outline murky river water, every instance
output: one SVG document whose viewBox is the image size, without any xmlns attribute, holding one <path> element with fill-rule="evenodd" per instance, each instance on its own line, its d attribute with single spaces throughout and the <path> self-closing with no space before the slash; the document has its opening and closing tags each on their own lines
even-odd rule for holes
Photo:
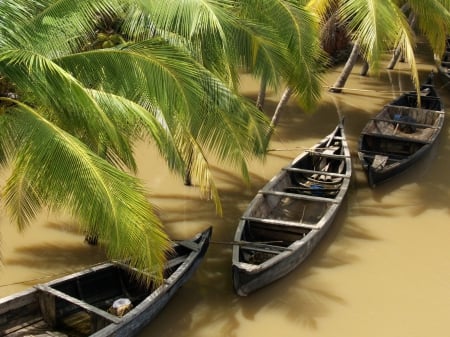
<svg viewBox="0 0 450 337">
<path fill-rule="evenodd" d="M 201 199 L 195 187 L 185 187 L 180 179 L 168 173 L 155 151 L 142 143 L 138 149 L 139 174 L 151 191 L 151 199 L 159 208 L 160 215 L 173 238 L 186 238 L 210 225 L 214 226 L 213 241 L 231 241 L 240 216 L 256 191 L 282 167 L 303 149 L 312 145 L 333 129 L 337 121 L 337 110 L 345 119 L 346 132 L 353 154 L 354 175 L 349 195 L 332 228 L 308 260 L 290 275 L 244 299 L 234 295 L 231 280 L 231 245 L 212 243 L 204 261 L 195 275 L 176 295 L 166 308 L 139 336 L 144 337 L 208 337 L 212 336 L 255 337 L 293 336 L 348 337 L 354 336 L 377 337 L 449 337 L 448 319 L 450 312 L 450 225 L 449 202 L 450 180 L 446 177 L 450 166 L 450 139 L 447 120 L 442 134 L 432 153 L 416 167 L 394 180 L 373 190 L 369 189 L 355 154 L 360 131 L 368 119 L 403 90 L 412 89 L 406 65 L 400 63 L 396 70 L 381 73 L 380 77 L 358 77 L 358 66 L 342 95 L 324 93 L 323 101 L 314 114 L 300 113 L 293 99 L 284 113 L 271 146 L 272 150 L 264 163 L 255 162 L 250 165 L 251 185 L 246 187 L 236 171 L 216 165 L 214 171 L 223 202 L 223 217 L 216 216 L 213 203 Z M 75 225 L 63 217 L 41 217 L 37 223 L 20 235 L 1 213 L 0 225 L 4 266 L 0 271 L 0 297 L 61 274 L 70 272 L 103 260 L 105 256 L 96 248 L 86 246 Z M 242 82 L 242 92 L 253 97 L 258 87 L 256 82 L 244 76 Z M 450 106 L 450 86 L 438 79 L 437 86 L 446 106 Z M 428 54 L 419 60 L 422 80 L 433 67 Z M 266 109 L 273 112 L 278 96 L 272 92 Z M 331 86 L 339 73 L 338 69 L 326 75 L 326 83 Z"/>
</svg>

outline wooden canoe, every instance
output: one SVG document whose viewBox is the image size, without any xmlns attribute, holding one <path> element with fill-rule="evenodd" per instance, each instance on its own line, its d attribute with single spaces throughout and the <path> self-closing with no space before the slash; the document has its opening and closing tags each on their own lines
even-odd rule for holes
<svg viewBox="0 0 450 337">
<path fill-rule="evenodd" d="M 394 177 L 403 172 L 426 154 L 435 142 L 443 126 L 445 114 L 442 102 L 430 79 L 421 88 L 420 107 L 417 103 L 417 92 L 404 93 L 391 103 L 383 107 L 381 111 L 373 118 L 368 121 L 361 133 L 358 146 L 358 156 L 370 187 L 374 187 Z"/>
<path fill-rule="evenodd" d="M 198 234 L 191 240 L 175 242 L 164 271 L 164 282 L 158 286 L 148 286 L 136 279 L 136 270 L 121 262 L 107 262 L 47 283 L 37 285 L 30 289 L 0 299 L 0 335 L 7 337 L 32 336 L 41 337 L 79 337 L 134 336 L 160 312 L 177 291 L 193 274 L 202 260 L 207 250 L 212 231 L 212 227 Z"/>
<path fill-rule="evenodd" d="M 232 275 L 235 292 L 241 296 L 245 296 L 265 286 L 286 275 L 298 266 L 308 257 L 332 224 L 349 187 L 352 167 L 349 148 L 345 136 L 342 121 L 334 131 L 310 149 L 306 150 L 294 159 L 291 164 L 285 167 L 262 188 L 250 203 L 239 222 L 235 233 L 232 257 Z"/>
</svg>

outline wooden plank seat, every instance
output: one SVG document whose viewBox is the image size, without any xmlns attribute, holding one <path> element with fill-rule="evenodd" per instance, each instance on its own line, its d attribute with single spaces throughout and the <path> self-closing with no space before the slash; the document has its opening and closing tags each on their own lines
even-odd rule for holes
<svg viewBox="0 0 450 337">
<path fill-rule="evenodd" d="M 310 153 L 319 157 L 323 157 L 337 159 L 342 159 L 349 158 L 352 156 L 337 154 L 324 152 L 312 150 L 306 150 L 306 152 Z"/>
<path fill-rule="evenodd" d="M 281 253 L 285 251 L 291 251 L 291 249 L 283 246 L 275 245 L 266 243 L 246 241 L 239 242 L 240 249 L 246 250 L 255 251 L 272 254 L 277 254 Z"/>
<path fill-rule="evenodd" d="M 267 191 L 261 190 L 257 193 L 265 195 L 272 195 L 285 197 L 289 197 L 295 199 L 300 199 L 307 200 L 324 202 L 333 203 L 340 203 L 337 200 L 324 197 L 319 197 L 301 194 L 284 192 L 278 191 Z"/>
<path fill-rule="evenodd" d="M 282 251 L 277 249 L 271 249 L 267 247 L 248 246 L 241 246 L 240 249 L 254 251 L 265 253 L 273 254 L 275 255 L 280 253 L 284 251 Z"/>
<path fill-rule="evenodd" d="M 285 187 L 285 192 L 289 193 L 293 193 L 289 191 L 308 192 L 326 193 L 329 192 L 337 192 L 341 189 L 337 188 L 325 188 L 315 191 L 312 187 L 294 186 L 290 186 L 286 188 Z"/>
<path fill-rule="evenodd" d="M 329 158 L 336 158 L 335 156 L 340 155 L 337 153 L 340 149 L 340 146 L 336 145 L 331 145 L 331 143 L 334 139 L 334 135 L 329 137 L 326 146 L 320 149 L 324 150 L 316 152 L 312 152 L 313 156 L 313 168 L 318 171 L 325 172 L 323 173 L 330 171 L 331 165 L 331 161 L 327 160 Z M 333 180 L 331 176 L 323 174 L 313 174 L 310 178 L 321 181 L 328 181 Z"/>
<path fill-rule="evenodd" d="M 294 221 L 291 221 L 279 219 L 272 219 L 256 217 L 246 216 L 241 217 L 242 220 L 251 221 L 265 224 L 278 225 L 297 227 L 301 228 L 310 229 L 319 229 L 322 227 L 320 226 L 314 225 L 310 225 Z"/>
<path fill-rule="evenodd" d="M 200 250 L 200 246 L 196 243 L 192 241 L 188 240 L 179 240 L 175 241 L 178 245 L 183 246 L 196 252 Z"/>
<path fill-rule="evenodd" d="M 429 128 L 438 129 L 438 127 L 432 126 L 434 125 L 418 123 L 405 121 L 389 119 L 379 118 L 374 117 L 376 118 L 372 118 L 370 119 L 374 121 L 389 122 L 395 124 L 408 125 L 417 127 L 422 128 Z"/>
<path fill-rule="evenodd" d="M 181 256 L 168 260 L 165 266 L 164 265 L 164 269 L 170 269 L 176 266 L 181 264 L 187 259 L 188 255 L 183 255 L 185 256 Z"/>
<path fill-rule="evenodd" d="M 71 296 L 44 284 L 39 284 L 34 287 L 40 291 L 39 301 L 44 320 L 50 327 L 54 327 L 56 324 L 56 316 L 55 299 L 59 298 L 75 305 L 88 312 L 91 318 L 91 327 L 93 332 L 100 326 L 105 326 L 111 323 L 118 324 L 121 320 L 120 318 L 111 314 L 88 303 Z"/>
<path fill-rule="evenodd" d="M 377 169 L 381 169 L 381 168 L 385 167 L 388 161 L 389 157 L 384 155 L 375 155 L 372 163 L 371 166 Z"/>
<path fill-rule="evenodd" d="M 382 134 L 378 133 L 362 133 L 362 135 L 365 135 L 374 137 L 382 139 L 389 139 L 403 141 L 407 143 L 428 144 L 432 141 L 409 137 L 407 139 L 403 136 L 391 135 Z"/>
<path fill-rule="evenodd" d="M 366 158 L 375 158 L 380 155 L 378 154 L 373 154 L 363 153 L 363 156 Z M 403 159 L 389 157 L 388 161 L 401 161 L 405 159 Z"/>
<path fill-rule="evenodd" d="M 330 172 L 319 171 L 317 170 L 303 169 L 291 167 L 286 167 L 282 169 L 284 170 L 294 172 L 304 173 L 317 174 L 324 174 L 332 177 L 336 177 L 349 178 L 350 176 L 346 174 L 345 174 Z"/>
<path fill-rule="evenodd" d="M 369 158 L 374 158 L 379 155 L 383 155 L 384 154 L 376 152 L 364 150 L 360 150 L 364 157 Z M 395 158 L 389 157 L 389 161 L 401 161 L 405 159 Z"/>
<path fill-rule="evenodd" d="M 439 101 L 440 99 L 440 98 L 436 96 L 426 95 L 428 96 L 424 96 L 421 98 L 426 97 L 427 100 L 434 100 Z M 408 97 L 417 98 L 417 94 L 414 92 L 410 92 L 412 93 L 405 93 L 405 97 Z M 398 107 L 398 105 L 388 104 L 384 105 L 387 107 Z"/>
</svg>

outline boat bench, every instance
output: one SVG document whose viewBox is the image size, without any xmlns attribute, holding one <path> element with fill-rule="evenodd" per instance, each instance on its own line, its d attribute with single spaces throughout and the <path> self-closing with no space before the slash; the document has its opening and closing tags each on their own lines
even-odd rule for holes
<svg viewBox="0 0 450 337">
<path fill-rule="evenodd" d="M 92 332 L 96 331 L 111 323 L 118 324 L 121 320 L 120 318 L 109 313 L 90 304 L 71 296 L 44 284 L 39 284 L 34 287 L 39 290 L 39 302 L 44 319 L 49 326 L 53 328 L 57 324 L 56 309 L 56 298 L 58 298 L 75 305 L 88 312 L 91 320 L 91 328 Z"/>
<path fill-rule="evenodd" d="M 294 186 L 290 186 L 284 189 L 288 193 L 292 192 L 291 191 L 300 193 L 309 192 L 314 193 L 315 191 L 310 187 Z M 317 193 L 326 193 L 337 192 L 341 190 L 338 188 L 325 188 L 322 190 L 318 190 Z"/>
<path fill-rule="evenodd" d="M 255 217 L 248 216 L 244 216 L 240 218 L 243 220 L 250 221 L 267 224 L 278 225 L 297 227 L 308 229 L 319 229 L 322 227 L 320 226 L 314 225 L 310 225 L 294 221 L 283 220 L 279 219 L 271 219 Z"/>
<path fill-rule="evenodd" d="M 267 244 L 263 244 L 252 242 L 248 242 L 248 246 L 244 244 L 240 245 L 240 249 L 245 250 L 255 251 L 265 253 L 277 255 L 285 251 L 291 251 L 291 249 L 285 247 Z"/>
<path fill-rule="evenodd" d="M 267 191 L 261 190 L 257 193 L 265 195 L 272 195 L 285 197 L 289 197 L 295 199 L 300 199 L 314 201 L 322 202 L 335 203 L 339 203 L 339 201 L 330 198 L 322 197 L 315 196 L 302 194 L 285 192 L 277 191 Z"/>
<path fill-rule="evenodd" d="M 365 150 L 359 150 L 359 151 L 364 157 L 369 158 L 374 158 L 377 156 L 382 155 L 386 155 L 383 153 L 373 151 Z M 389 161 L 401 161 L 405 159 L 393 158 L 391 157 L 393 156 L 389 156 Z"/>
<path fill-rule="evenodd" d="M 438 129 L 438 127 L 434 126 L 434 125 L 418 123 L 414 122 L 410 122 L 406 121 L 389 119 L 379 118 L 372 118 L 370 119 L 376 122 L 378 121 L 385 122 L 389 122 L 395 124 L 407 125 L 422 128 L 429 128 Z"/>
<path fill-rule="evenodd" d="M 190 240 L 176 240 L 178 241 L 174 241 L 179 245 L 185 247 L 193 251 L 198 252 L 200 249 L 200 245 L 197 243 Z"/>
<path fill-rule="evenodd" d="M 350 156 L 346 155 L 330 153 L 326 152 L 322 152 L 313 150 L 305 150 L 305 151 L 318 157 L 324 157 L 336 159 L 341 159 L 350 158 Z"/>
<path fill-rule="evenodd" d="M 349 178 L 350 176 L 346 174 L 337 173 L 324 171 L 317 170 L 303 169 L 291 167 L 285 167 L 282 169 L 287 171 L 294 172 L 304 173 L 317 174 L 321 174 L 333 177 Z"/>
<path fill-rule="evenodd" d="M 363 133 L 360 135 L 365 135 L 374 137 L 379 138 L 395 140 L 408 142 L 409 143 L 428 144 L 432 143 L 429 141 L 416 138 L 410 137 L 399 136 L 393 135 L 389 135 L 377 133 Z"/>
</svg>

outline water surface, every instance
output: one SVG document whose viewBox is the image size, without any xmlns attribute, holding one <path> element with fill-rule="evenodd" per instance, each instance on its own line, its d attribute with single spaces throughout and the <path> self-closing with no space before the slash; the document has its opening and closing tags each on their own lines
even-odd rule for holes
<svg viewBox="0 0 450 337">
<path fill-rule="evenodd" d="M 151 146 L 140 143 L 137 150 L 140 176 L 151 191 L 149 197 L 158 207 L 160 215 L 172 238 L 186 238 L 210 225 L 214 227 L 213 241 L 202 265 L 195 275 L 177 294 L 165 309 L 138 337 L 208 337 L 212 336 L 241 337 L 306 336 L 334 337 L 338 336 L 393 337 L 447 337 L 450 306 L 450 251 L 447 245 L 450 234 L 449 198 L 450 182 L 447 178 L 450 156 L 448 121 L 432 153 L 415 167 L 396 179 L 373 190 L 368 188 L 355 153 L 359 134 L 366 121 L 403 90 L 412 89 L 407 65 L 400 64 L 395 71 L 382 71 L 379 77 L 360 77 L 356 68 L 343 94 L 328 94 L 324 88 L 323 100 L 313 115 L 302 112 L 292 99 L 284 112 L 265 162 L 250 162 L 251 184 L 247 186 L 236 170 L 213 162 L 215 177 L 222 197 L 223 217 L 217 216 L 213 203 L 201 198 L 197 188 L 184 186 L 181 179 L 171 174 Z M 318 247 L 306 262 L 285 278 L 245 298 L 234 295 L 231 280 L 231 246 L 223 243 L 231 241 L 240 216 L 258 189 L 300 152 L 328 134 L 336 125 L 338 113 L 345 118 L 346 133 L 352 150 L 354 175 L 348 196 L 334 224 Z M 48 279 L 105 260 L 100 249 L 85 245 L 74 224 L 63 216 L 42 215 L 34 226 L 19 234 L 1 213 L 0 222 L 4 267 L 0 271 L 0 297 Z M 254 98 L 259 84 L 245 75 L 241 82 L 242 92 Z M 450 106 L 450 87 L 439 79 L 437 86 L 446 106 Z M 421 78 L 425 79 L 433 66 L 428 54 L 420 60 Z M 273 111 L 280 93 L 269 92 L 266 110 Z M 326 85 L 332 85 L 339 73 L 337 69 L 327 74 Z"/>
</svg>

